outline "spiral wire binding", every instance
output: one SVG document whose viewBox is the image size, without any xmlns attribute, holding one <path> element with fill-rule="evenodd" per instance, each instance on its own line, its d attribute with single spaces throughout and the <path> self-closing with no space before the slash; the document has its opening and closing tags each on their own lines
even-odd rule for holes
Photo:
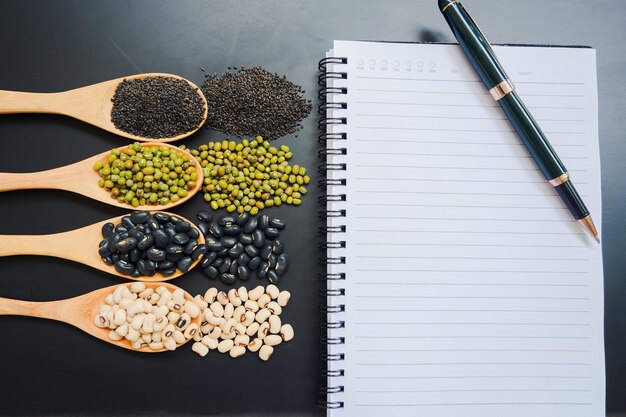
<svg viewBox="0 0 626 417">
<path fill-rule="evenodd" d="M 326 282 L 341 282 L 347 278 L 344 272 L 331 271 L 330 265 L 345 265 L 347 259 L 343 256 L 333 256 L 334 250 L 346 248 L 346 240 L 328 239 L 328 235 L 345 233 L 347 228 L 346 224 L 335 224 L 346 216 L 346 209 L 331 209 L 334 202 L 346 202 L 346 194 L 338 192 L 338 187 L 346 187 L 346 178 L 325 178 L 329 171 L 345 171 L 348 165 L 343 162 L 335 163 L 336 159 L 347 155 L 346 147 L 337 147 L 335 141 L 347 140 L 347 134 L 343 132 L 335 132 L 335 127 L 347 124 L 347 117 L 334 117 L 333 112 L 347 110 L 347 102 L 338 98 L 348 93 L 347 87 L 333 87 L 333 81 L 346 80 L 348 76 L 346 72 L 336 71 L 337 66 L 347 64 L 347 58 L 337 57 L 328 57 L 319 61 L 319 70 L 318 83 L 321 87 L 318 92 L 318 97 L 322 102 L 318 107 L 318 112 L 321 116 L 318 122 L 318 142 L 323 146 L 318 152 L 319 163 L 318 170 L 323 177 L 317 184 L 322 192 L 318 201 L 321 208 L 320 217 L 327 222 L 325 226 L 319 228 L 319 232 L 326 237 L 319 247 L 327 252 L 325 257 L 320 258 L 320 262 L 326 267 L 325 273 L 320 274 L 320 279 Z M 320 307 L 321 313 L 324 317 L 321 321 L 321 327 L 326 330 L 326 336 L 320 338 L 320 342 L 325 346 L 325 350 L 321 355 L 322 360 L 327 364 L 345 360 L 345 354 L 341 352 L 328 352 L 329 346 L 337 346 L 345 344 L 345 337 L 331 337 L 329 332 L 335 329 L 345 329 L 346 321 L 330 319 L 332 315 L 345 312 L 345 304 L 333 302 L 337 297 L 345 297 L 345 288 L 330 288 L 327 284 L 320 294 L 323 301 Z M 344 393 L 345 387 L 339 383 L 330 384 L 331 379 L 344 377 L 344 369 L 325 369 L 321 372 L 327 383 L 320 388 L 319 406 L 329 409 L 344 408 L 344 402 L 333 399 L 332 395 Z M 328 146 L 332 141 L 335 146 Z M 328 223 L 333 217 L 335 221 Z M 332 71 L 328 66 L 332 64 Z M 334 191 L 329 193 L 329 188 Z"/>
</svg>

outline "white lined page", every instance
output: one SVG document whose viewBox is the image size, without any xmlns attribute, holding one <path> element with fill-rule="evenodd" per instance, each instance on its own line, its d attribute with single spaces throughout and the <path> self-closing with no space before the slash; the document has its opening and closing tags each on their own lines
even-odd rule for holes
<svg viewBox="0 0 626 417">
<path fill-rule="evenodd" d="M 576 224 L 555 191 L 547 183 L 501 111 L 472 70 L 457 46 L 335 41 L 333 56 L 348 57 L 348 64 L 331 66 L 331 70 L 348 72 L 347 80 L 334 80 L 330 85 L 347 87 L 348 95 L 330 95 L 331 100 L 348 102 L 348 109 L 330 111 L 330 116 L 347 118 L 347 126 L 333 126 L 333 131 L 346 131 L 347 141 L 330 141 L 329 147 L 347 147 L 347 156 L 329 157 L 329 163 L 347 163 L 347 171 L 331 171 L 328 178 L 346 178 L 347 187 L 329 187 L 329 194 L 346 193 L 346 202 L 331 202 L 332 210 L 346 209 L 347 218 L 329 219 L 329 224 L 347 224 L 347 233 L 328 236 L 330 241 L 347 240 L 346 248 L 330 250 L 330 257 L 346 257 L 346 264 L 329 266 L 329 273 L 346 273 L 346 281 L 331 281 L 328 288 L 345 288 L 346 297 L 331 297 L 330 304 L 345 303 L 345 312 L 332 315 L 332 321 L 345 320 L 345 328 L 330 331 L 331 337 L 345 337 L 345 344 L 330 346 L 330 353 L 345 353 L 345 361 L 329 362 L 329 369 L 344 369 L 345 376 L 329 377 L 329 385 L 344 385 L 344 392 L 332 397 L 345 405 L 330 415 L 379 416 L 585 416 L 604 416 L 603 301 L 601 248 Z M 601 226 L 601 215 L 595 63 L 594 49 L 498 46 L 494 48 L 521 96 L 567 167 L 597 226 Z"/>
</svg>

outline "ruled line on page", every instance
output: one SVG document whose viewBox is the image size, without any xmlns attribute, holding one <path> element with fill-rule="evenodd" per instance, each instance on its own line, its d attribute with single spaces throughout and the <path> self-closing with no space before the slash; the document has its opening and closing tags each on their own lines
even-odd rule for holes
<svg viewBox="0 0 626 417">
<path fill-rule="evenodd" d="M 470 221 L 507 222 L 521 222 L 538 223 L 536 222 L 552 223 L 571 224 L 572 220 L 568 219 L 519 219 L 513 219 L 507 218 L 503 219 L 483 218 L 454 218 L 432 217 L 413 217 L 391 216 L 354 216 L 358 219 L 383 220 L 431 220 L 454 221 L 461 221 L 465 222 Z"/>
<path fill-rule="evenodd" d="M 403 379 L 591 379 L 591 376 L 566 376 L 544 375 L 495 375 L 491 376 L 487 375 L 462 375 L 460 376 L 356 376 L 355 379 L 370 380 L 376 380 L 380 379 L 384 380 Z"/>
<path fill-rule="evenodd" d="M 440 119 L 463 120 L 493 120 L 506 121 L 509 120 L 505 117 L 470 117 L 468 116 L 464 117 L 452 115 L 450 116 L 441 116 L 419 115 L 407 115 L 371 113 L 357 113 L 356 116 L 367 117 L 387 117 L 406 118 L 429 119 Z M 536 121 L 541 122 L 585 122 L 585 119 L 545 119 L 537 118 Z"/>
<path fill-rule="evenodd" d="M 446 82 L 483 83 L 479 80 L 470 80 L 448 79 L 438 79 L 432 78 L 428 79 L 424 78 L 418 78 L 388 77 L 372 76 L 356 75 L 356 79 L 375 79 L 386 80 L 409 81 L 423 81 Z M 548 85 L 585 85 L 585 82 L 580 81 L 572 82 L 558 81 L 515 81 L 515 84 L 525 84 Z"/>
<path fill-rule="evenodd" d="M 385 282 L 385 285 L 394 286 L 466 286 L 475 286 L 480 287 L 484 286 L 486 287 L 493 286 L 516 287 L 559 287 L 588 288 L 592 286 L 588 284 L 522 284 L 514 283 L 516 284 L 500 283 L 469 283 L 471 284 L 463 283 L 418 283 L 412 282 L 408 283 L 390 282 Z M 357 281 L 354 285 L 380 285 L 380 283 L 370 283 Z"/>
<path fill-rule="evenodd" d="M 356 180 L 375 181 L 393 181 L 416 182 L 450 182 L 450 179 L 415 178 L 407 178 L 387 177 L 381 176 L 379 177 L 357 177 Z M 459 182 L 476 183 L 491 183 L 514 184 L 546 184 L 548 181 L 532 180 L 488 180 L 482 179 L 478 180 L 460 179 L 452 179 L 455 183 Z M 587 182 L 577 181 L 575 185 L 587 185 Z"/>
<path fill-rule="evenodd" d="M 489 193 L 483 192 L 479 193 L 465 192 L 446 192 L 424 191 L 409 191 L 405 190 L 401 191 L 389 190 L 354 190 L 358 193 L 377 194 L 416 194 L 439 195 L 467 195 L 490 196 L 511 196 L 534 197 L 550 197 L 560 199 L 561 197 L 557 194 L 550 194 L 542 193 L 538 194 L 530 193 Z M 583 194 L 579 195 L 584 198 L 589 196 Z"/>
<path fill-rule="evenodd" d="M 452 233 L 473 234 L 485 234 L 528 235 L 576 235 L 583 236 L 587 234 L 583 232 L 531 232 L 497 231 L 487 231 L 485 230 L 481 231 L 449 230 L 401 230 L 383 229 L 357 229 L 356 232 L 365 232 L 370 233 L 374 232 L 393 233 L 444 233 L 448 234 Z"/>
<path fill-rule="evenodd" d="M 427 322 L 355 322 L 354 325 L 381 326 L 397 326 L 401 325 L 430 326 L 432 325 L 437 326 L 561 326 L 584 327 L 590 326 L 590 323 L 549 323 L 537 322 L 527 323 L 505 322 L 436 322 L 431 321 Z"/>
<path fill-rule="evenodd" d="M 402 105 L 417 106 L 440 107 L 459 107 L 482 108 L 500 108 L 498 104 L 493 105 L 471 104 L 446 104 L 442 103 L 438 104 L 430 103 L 401 102 L 377 101 L 356 101 L 356 103 L 363 104 L 390 105 Z M 550 105 L 552 106 L 527 106 L 531 110 L 585 110 L 585 107 L 559 106 Z"/>
<path fill-rule="evenodd" d="M 527 300 L 590 300 L 590 297 L 557 297 L 535 296 L 514 296 L 516 297 L 508 296 L 454 296 L 450 295 L 442 296 L 426 296 L 404 295 L 386 295 L 383 294 L 379 295 L 355 295 L 356 298 L 370 299 L 374 298 L 387 299 L 404 299 L 402 298 L 410 299 L 508 299 L 517 300 L 522 299 Z"/>
<path fill-rule="evenodd" d="M 525 405 L 534 406 L 542 405 L 557 406 L 562 405 L 575 406 L 589 406 L 593 404 L 589 402 L 580 403 L 572 402 L 497 402 L 499 403 L 491 402 L 474 402 L 472 403 L 430 403 L 408 404 L 391 403 L 387 404 L 377 403 L 373 403 L 369 404 L 365 403 L 355 403 L 353 407 L 387 407 L 391 408 L 398 407 L 428 407 L 443 406 L 448 407 L 452 406 L 456 407 L 460 406 L 464 407 L 469 406 L 512 406 L 510 405 L 521 406 Z"/>
<path fill-rule="evenodd" d="M 540 310 L 532 309 L 534 310 L 522 309 L 404 309 L 382 308 L 358 308 L 354 311 L 367 312 L 496 312 L 503 313 L 501 312 L 528 313 L 590 313 L 590 310 L 546 310 L 544 309 Z"/>
<path fill-rule="evenodd" d="M 515 133 L 515 130 L 498 130 L 464 129 L 436 128 L 426 128 L 390 126 L 353 126 L 357 129 L 378 130 L 398 130 L 421 131 L 432 131 L 455 132 L 466 132 L 489 133 Z M 583 135 L 587 132 L 573 131 L 544 131 L 546 135 L 555 134 Z"/>
<path fill-rule="evenodd" d="M 557 261 L 580 262 L 586 262 L 590 260 L 589 258 L 577 258 L 575 257 L 559 258 L 531 257 L 473 257 L 447 256 L 418 256 L 414 255 L 392 256 L 384 256 L 371 255 L 358 255 L 354 258 L 371 259 L 445 259 L 468 260 L 519 260 L 542 261 Z"/>
<path fill-rule="evenodd" d="M 356 352 L 519 352 L 523 353 L 532 352 L 544 352 L 567 353 L 587 353 L 592 351 L 588 349 L 395 349 L 388 348 L 384 349 L 355 349 Z"/>
<path fill-rule="evenodd" d="M 369 88 L 365 89 L 361 89 L 357 88 L 356 91 L 371 92 L 407 93 L 430 94 L 447 94 L 466 95 L 479 96 L 490 97 L 489 93 L 485 91 L 480 93 L 476 92 L 457 92 L 435 91 L 413 90 L 404 90 L 382 89 L 373 89 Z M 586 97 L 581 94 L 549 94 L 541 93 L 537 94 L 529 93 L 520 94 L 521 96 L 528 97 L 555 97 L 578 98 Z"/>
<path fill-rule="evenodd" d="M 434 204 L 426 204 L 386 203 L 355 203 L 356 206 L 368 206 L 391 207 L 436 207 L 459 208 L 482 208 L 505 209 L 536 209 L 559 210 L 565 210 L 570 211 L 565 207 L 541 206 L 500 206 L 478 205 L 456 205 Z"/>
<path fill-rule="evenodd" d="M 357 151 L 356 154 L 361 155 L 386 155 L 409 156 L 425 156 L 448 157 L 478 158 L 500 158 L 527 159 L 532 159 L 532 155 L 492 155 L 458 154 L 437 153 L 433 153 L 391 152 L 377 152 L 361 151 Z M 574 160 L 585 160 L 588 158 L 585 156 L 568 156 L 567 159 Z"/>
<path fill-rule="evenodd" d="M 452 392 L 590 392 L 593 390 L 587 389 L 447 389 L 443 390 L 355 390 L 356 393 L 429 393 Z"/>
<path fill-rule="evenodd" d="M 434 140 L 430 141 L 418 140 L 402 140 L 385 138 L 383 143 L 414 143 L 442 144 L 481 145 L 512 146 L 520 146 L 524 147 L 526 146 L 522 143 L 494 142 L 485 142 L 463 141 L 438 141 Z M 557 143 L 553 142 L 552 144 L 557 147 L 580 147 L 587 148 L 586 144 Z M 350 139 L 358 142 L 370 142 L 381 143 L 381 139 L 363 139 L 357 138 L 355 139 Z"/>
<path fill-rule="evenodd" d="M 537 271 L 533 270 L 481 270 L 459 269 L 404 269 L 382 268 L 376 269 L 359 268 L 354 271 L 361 272 L 428 272 L 435 273 L 433 272 L 444 273 L 504 273 L 527 274 L 588 274 L 588 271 L 571 271 L 549 270 L 541 270 Z"/>
<path fill-rule="evenodd" d="M 412 336 L 414 335 L 390 336 L 366 336 L 356 335 L 355 339 L 378 339 L 382 340 L 393 339 L 495 339 L 493 340 L 502 339 L 526 339 L 530 340 L 537 339 L 553 339 L 557 340 L 561 339 L 576 340 L 590 340 L 591 336 L 518 336 L 503 336 L 499 335 L 479 336 L 471 336 L 465 335 L 455 336 L 451 335 L 445 336 L 439 336 L 435 335 L 431 336 L 425 335 Z"/>
</svg>

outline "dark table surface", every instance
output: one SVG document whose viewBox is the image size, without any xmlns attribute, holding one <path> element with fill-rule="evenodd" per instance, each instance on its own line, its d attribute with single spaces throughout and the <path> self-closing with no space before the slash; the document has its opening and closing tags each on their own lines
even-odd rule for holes
<svg viewBox="0 0 626 417">
<path fill-rule="evenodd" d="M 335 39 L 430 40 L 452 41 L 452 37 L 433 0 L 353 1 L 202 0 L 155 1 L 3 0 L 0 4 L 0 89 L 41 92 L 60 91 L 136 73 L 169 71 L 201 84 L 204 72 L 224 72 L 228 66 L 261 66 L 284 75 L 305 88 L 307 97 L 316 102 L 317 63 Z M 105 415 L 140 414 L 163 415 L 324 415 L 316 405 L 320 369 L 318 272 L 317 191 L 313 185 L 302 206 L 268 210 L 270 214 L 284 219 L 289 226 L 283 236 L 293 264 L 281 287 L 294 294 L 282 317 L 295 327 L 296 339 L 278 348 L 268 364 L 249 354 L 238 361 L 214 352 L 202 359 L 185 347 L 169 354 L 144 355 L 118 349 L 61 323 L 17 317 L 3 317 L 0 321 L 0 415 Z M 492 43 L 589 44 L 597 49 L 600 135 L 603 190 L 603 234 L 605 285 L 605 330 L 608 415 L 626 415 L 626 359 L 626 308 L 622 298 L 626 292 L 626 225 L 625 218 L 626 186 L 625 142 L 626 60 L 624 51 L 626 4 L 620 2 L 575 0 L 556 2 L 533 0 L 465 1 Z M 60 115 L 1 115 L 0 120 L 0 172 L 25 172 L 58 167 L 127 143 L 125 139 Z M 62 191 L 42 190 L 0 194 L 0 234 L 37 234 L 64 231 L 123 214 L 123 210 Z M 77 295 L 122 281 L 114 277 L 69 261 L 31 256 L 0 258 L 0 297 L 36 300 L 53 300 Z M 291 134 L 275 142 L 293 147 L 293 161 L 316 172 L 316 115 L 312 112 L 298 138 Z M 203 293 L 212 283 L 196 270 L 173 282 L 193 293 Z M 182 143 L 193 146 L 228 136 L 204 129 Z M 199 196 L 175 211 L 190 218 L 206 205 Z"/>
</svg>

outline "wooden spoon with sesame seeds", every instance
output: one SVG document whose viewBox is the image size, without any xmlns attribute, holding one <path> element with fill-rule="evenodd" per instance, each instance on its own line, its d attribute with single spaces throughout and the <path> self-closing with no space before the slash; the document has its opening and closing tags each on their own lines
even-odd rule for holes
<svg viewBox="0 0 626 417">
<path fill-rule="evenodd" d="M 70 324 L 99 339 L 120 347 L 144 353 L 165 352 L 166 348 L 155 349 L 145 346 L 137 349 L 132 347 L 131 342 L 125 339 L 116 341 L 109 338 L 109 328 L 101 328 L 95 325 L 95 319 L 99 312 L 100 306 L 105 304 L 105 297 L 114 292 L 118 285 L 97 290 L 80 296 L 64 300 L 44 302 L 34 302 L 10 299 L 0 298 L 0 316 L 4 315 L 25 316 L 56 320 Z M 160 286 L 164 286 L 172 293 L 179 288 L 171 284 L 159 282 L 144 283 L 146 287 L 155 290 Z M 193 297 L 188 293 L 184 291 L 185 299 L 193 302 Z M 199 326 L 201 315 L 190 321 Z M 176 346 L 179 347 L 191 340 L 191 338 Z M 130 284 L 121 284 L 130 288 Z"/>
<path fill-rule="evenodd" d="M 27 113 L 47 113 L 67 115 L 121 136 L 139 141 L 170 142 L 184 138 L 196 132 L 206 121 L 208 108 L 206 100 L 200 88 L 190 81 L 176 75 L 161 73 L 144 73 L 111 80 L 63 92 L 53 93 L 35 93 L 0 90 L 0 114 Z M 123 80 L 144 79 L 150 77 L 163 77 L 186 81 L 195 91 L 201 99 L 204 106 L 203 118 L 196 128 L 173 137 L 157 138 L 143 137 L 118 129 L 112 121 L 113 97 L 118 86 Z"/>
<path fill-rule="evenodd" d="M 73 230 L 59 233 L 42 235 L 0 235 L 0 257 L 20 255 L 37 255 L 55 257 L 69 260 L 87 265 L 91 267 L 126 279 L 140 281 L 166 281 L 182 276 L 183 272 L 177 269 L 172 275 L 165 276 L 158 271 L 154 276 L 142 276 L 136 277 L 118 272 L 113 265 L 107 264 L 101 257 L 99 251 L 99 244 L 104 238 L 102 234 L 102 227 L 107 223 L 119 224 L 124 216 L 119 216 Z M 202 233 L 194 223 L 177 214 L 162 212 L 172 217 L 176 217 L 183 221 L 187 221 L 191 227 L 198 231 L 198 246 L 205 244 L 205 239 Z M 189 270 L 193 269 L 201 260 L 202 255 L 190 265 Z"/>
<path fill-rule="evenodd" d="M 184 156 L 193 164 L 196 175 L 195 185 L 187 191 L 187 195 L 167 204 L 147 204 L 135 206 L 125 202 L 121 202 L 111 196 L 111 192 L 99 186 L 100 174 L 93 168 L 97 162 L 106 163 L 111 151 L 109 150 L 76 163 L 49 170 L 30 173 L 0 173 L 0 192 L 30 189 L 56 189 L 70 191 L 121 208 L 133 210 L 146 210 L 151 211 L 166 210 L 184 203 L 193 197 L 201 188 L 203 184 L 203 169 L 192 154 L 168 143 L 143 143 L 141 148 L 151 146 L 166 147 Z M 128 147 L 127 146 L 116 148 L 121 151 Z"/>
</svg>

